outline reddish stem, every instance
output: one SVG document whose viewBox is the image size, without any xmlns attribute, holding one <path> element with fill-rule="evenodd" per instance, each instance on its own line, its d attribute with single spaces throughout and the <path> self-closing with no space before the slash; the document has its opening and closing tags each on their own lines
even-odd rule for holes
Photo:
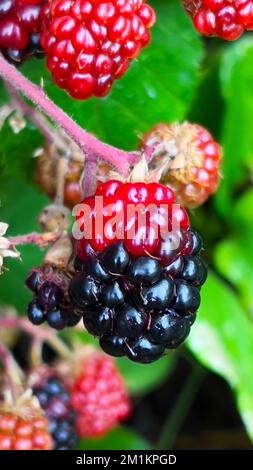
<svg viewBox="0 0 253 470">
<path fill-rule="evenodd" d="M 5 370 L 8 370 L 10 366 L 11 358 L 10 353 L 6 347 L 2 344 L 0 342 L 0 355 L 3 366 Z"/>
<path fill-rule="evenodd" d="M 18 388 L 22 385 L 23 377 L 23 373 L 22 371 L 14 359 L 10 351 L 1 343 L 0 344 L 0 356 L 8 382 L 10 388 L 13 395 L 15 395 L 18 390 Z"/>
<path fill-rule="evenodd" d="M 44 137 L 48 143 L 52 143 L 54 140 L 52 133 L 46 123 L 40 119 L 37 111 L 26 103 L 21 97 L 14 87 L 9 83 L 5 80 L 5 86 L 11 99 L 11 102 L 14 108 L 18 108 L 22 114 L 28 117 L 36 126 Z"/>
<path fill-rule="evenodd" d="M 124 176 L 128 176 L 130 163 L 136 160 L 136 153 L 130 153 L 101 142 L 95 137 L 84 130 L 48 98 L 46 94 L 41 89 L 26 78 L 12 65 L 10 64 L 0 54 L 0 76 L 14 87 L 20 91 L 44 112 L 72 138 L 84 153 L 86 158 L 93 159 L 101 158 L 111 164 L 114 167 Z"/>
<path fill-rule="evenodd" d="M 38 328 L 38 327 L 32 324 L 24 318 L 18 317 L 15 318 L 11 317 L 0 317 L 0 329 L 9 328 L 19 328 L 34 338 L 37 342 L 47 342 L 63 357 L 69 357 L 70 351 L 68 347 L 57 337 L 56 332 L 47 329 L 42 327 Z"/>
<path fill-rule="evenodd" d="M 82 185 L 82 196 L 85 197 L 91 196 L 95 192 L 96 186 L 96 175 L 97 161 L 93 159 L 89 159 L 85 161 L 85 168 L 83 178 L 81 183 Z"/>
<path fill-rule="evenodd" d="M 40 247 L 44 247 L 48 245 L 53 243 L 59 239 L 61 235 L 62 234 L 58 232 L 56 233 L 53 232 L 39 233 L 34 232 L 29 234 L 17 236 L 9 237 L 8 238 L 13 247 L 20 245 L 32 244 L 36 245 Z"/>
</svg>

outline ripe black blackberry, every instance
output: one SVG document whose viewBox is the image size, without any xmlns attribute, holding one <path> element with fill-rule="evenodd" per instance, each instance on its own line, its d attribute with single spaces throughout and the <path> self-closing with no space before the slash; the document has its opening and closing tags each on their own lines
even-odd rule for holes
<svg viewBox="0 0 253 470">
<path fill-rule="evenodd" d="M 206 267 L 200 256 L 202 245 L 201 239 L 197 233 L 188 229 L 176 235 L 179 239 L 179 247 L 175 248 L 175 235 L 171 235 L 169 239 L 160 243 L 154 256 L 135 256 L 126 249 L 124 242 L 117 242 L 111 245 L 101 253 L 97 253 L 87 245 L 87 241 L 83 241 L 84 261 L 77 257 L 75 262 L 76 274 L 70 282 L 69 295 L 73 303 L 82 314 L 85 327 L 91 334 L 100 338 L 100 345 L 105 352 L 114 356 L 122 356 L 126 355 L 135 362 L 148 363 L 155 361 L 163 355 L 166 348 L 171 349 L 177 348 L 188 336 L 192 325 L 195 320 L 197 310 L 200 304 L 200 289 L 207 277 Z"/>
<path fill-rule="evenodd" d="M 26 280 L 27 287 L 34 293 L 34 297 L 28 306 L 27 314 L 30 321 L 35 325 L 40 325 L 46 321 L 53 329 L 60 330 L 66 327 L 71 327 L 76 325 L 81 319 L 80 315 L 76 314 L 68 296 L 68 287 L 70 279 L 67 273 L 63 270 L 55 268 L 49 265 L 45 265 L 41 267 L 33 269 L 29 274 Z"/>
<path fill-rule="evenodd" d="M 41 8 L 45 1 L 46 0 L 0 0 L 0 50 L 10 62 L 17 64 L 22 63 L 26 57 L 34 55 L 41 58 L 44 54 L 40 44 L 41 19 L 40 16 Z"/>
<path fill-rule="evenodd" d="M 49 430 L 52 436 L 55 450 L 69 450 L 75 448 L 78 441 L 78 438 L 75 427 L 76 421 L 75 413 L 71 405 L 71 398 L 62 381 L 57 376 L 52 376 L 42 381 L 42 383 L 33 387 L 34 394 L 38 399 L 41 407 L 44 411 L 49 423 Z"/>
</svg>

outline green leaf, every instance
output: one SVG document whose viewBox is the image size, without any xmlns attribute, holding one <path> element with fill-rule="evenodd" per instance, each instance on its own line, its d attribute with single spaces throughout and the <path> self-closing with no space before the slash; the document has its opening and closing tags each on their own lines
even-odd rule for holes
<svg viewBox="0 0 253 470">
<path fill-rule="evenodd" d="M 226 48 L 221 63 L 221 69 L 220 73 L 222 89 L 226 107 L 223 123 L 222 138 L 222 144 L 224 148 L 224 160 L 222 171 L 224 177 L 216 198 L 217 209 L 226 218 L 230 217 L 233 199 L 233 194 L 235 190 L 242 182 L 246 175 L 246 166 L 252 171 L 253 136 L 252 131 L 253 109 L 253 90 L 252 86 L 253 78 L 253 71 L 252 67 L 253 55 L 253 41 L 252 36 L 249 36 Z"/>
<path fill-rule="evenodd" d="M 13 178 L 7 178 L 1 183 L 0 194 L 0 199 L 1 203 L 0 212 L 0 220 L 10 224 L 8 235 L 19 235 L 28 233 L 39 229 L 36 221 L 39 213 L 47 202 L 47 199 L 38 192 L 35 187 L 20 181 Z M 11 304 L 15 306 L 21 314 L 25 312 L 28 303 L 31 299 L 31 293 L 25 288 L 24 283 L 29 270 L 33 267 L 40 265 L 42 258 L 42 253 L 39 248 L 30 245 L 18 248 L 22 256 L 22 262 L 16 259 L 12 260 L 7 258 L 5 265 L 8 269 L 1 277 L 0 288 L 0 304 Z"/>
<path fill-rule="evenodd" d="M 146 393 L 157 387 L 164 381 L 169 377 L 173 369 L 175 362 L 175 357 L 174 353 L 168 353 L 168 354 L 155 363 L 143 365 L 130 362 L 127 358 L 121 358 L 117 360 L 118 365 L 119 369 L 125 380 L 128 391 L 133 394 L 137 394 Z"/>
<path fill-rule="evenodd" d="M 253 215 L 252 211 L 253 199 L 253 190 L 252 188 L 244 192 L 240 198 L 236 200 L 232 214 L 232 219 L 235 227 L 239 233 L 246 232 L 252 232 L 253 228 Z"/>
<path fill-rule="evenodd" d="M 220 243 L 216 248 L 214 255 L 214 259 L 215 265 L 220 274 L 225 278 L 228 279 L 239 292 L 244 307 L 253 315 L 253 293 L 252 289 L 253 281 L 253 276 L 252 265 L 253 259 L 250 255 L 249 250 L 242 244 L 240 239 L 229 239 Z"/>
<path fill-rule="evenodd" d="M 4 85 L 3 81 L 1 79 L 0 81 L 0 105 L 1 107 L 9 103 L 9 96 Z"/>
<path fill-rule="evenodd" d="M 248 433 L 253 441 L 253 366 L 252 362 L 253 352 L 253 328 L 251 323 L 241 306 L 236 296 L 230 288 L 214 275 L 210 274 L 208 280 L 202 291 L 202 305 L 199 312 L 198 320 L 193 327 L 188 343 L 189 348 L 199 361 L 201 363 L 208 368 L 224 377 L 232 387 L 236 395 L 238 408 L 240 412 Z"/>
<path fill-rule="evenodd" d="M 23 67 L 24 73 L 38 83 L 43 79 L 44 86 L 50 97 L 83 127 L 94 133 L 100 138 L 114 145 L 124 148 L 132 149 L 137 145 L 140 135 L 158 122 L 180 120 L 184 119 L 191 103 L 198 81 L 198 70 L 200 61 L 202 57 L 202 43 L 200 38 L 194 31 L 178 0 L 155 0 L 154 5 L 158 18 L 152 33 L 152 42 L 131 65 L 130 69 L 123 78 L 115 83 L 112 91 L 109 96 L 103 99 L 91 99 L 85 102 L 79 102 L 69 97 L 52 83 L 52 80 L 46 72 L 44 62 L 36 62 L 36 68 L 33 61 Z"/>
<path fill-rule="evenodd" d="M 43 144 L 43 138 L 39 132 L 32 123 L 28 122 L 24 128 L 17 133 L 14 133 L 9 123 L 9 119 L 6 119 L 0 131 L 0 172 L 2 179 L 10 176 L 17 175 L 27 181 L 32 182 L 35 163 L 35 159 L 32 158 L 35 150 Z"/>
<path fill-rule="evenodd" d="M 78 450 L 148 450 L 149 446 L 147 442 L 140 436 L 134 432 L 122 427 L 114 430 L 108 434 L 104 437 L 90 440 L 81 440 L 78 446 Z"/>
</svg>

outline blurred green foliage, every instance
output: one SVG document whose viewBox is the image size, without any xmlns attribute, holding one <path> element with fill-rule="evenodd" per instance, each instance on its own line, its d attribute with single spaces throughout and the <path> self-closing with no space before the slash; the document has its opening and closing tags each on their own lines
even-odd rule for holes
<svg viewBox="0 0 253 470">
<path fill-rule="evenodd" d="M 213 39 L 203 41 L 193 29 L 178 0 L 157 0 L 153 2 L 158 15 L 158 20 L 154 31 L 152 44 L 131 67 L 123 80 L 117 82 L 110 96 L 101 100 L 92 99 L 85 103 L 75 102 L 55 87 L 45 69 L 43 61 L 26 62 L 22 72 L 37 83 L 43 80 L 49 96 L 84 127 L 109 143 L 128 149 L 136 147 L 139 136 L 154 124 L 163 121 L 170 122 L 188 119 L 207 126 L 224 147 L 223 179 L 216 196 L 204 206 L 192 213 L 192 224 L 200 230 L 206 246 L 205 255 L 212 272 L 203 290 L 201 308 L 187 346 L 196 359 L 209 369 L 221 375 L 232 387 L 238 407 L 248 433 L 253 441 L 253 221 L 253 187 L 252 183 L 253 151 L 253 34 L 248 34 L 235 43 L 229 44 Z M 0 219 L 10 223 L 10 234 L 22 234 L 36 229 L 36 216 L 48 200 L 39 192 L 32 180 L 33 152 L 41 143 L 41 136 L 31 123 L 17 135 L 13 135 L 7 120 L 0 132 Z M 22 250 L 23 263 L 15 261 L 8 262 L 9 271 L 0 280 L 0 303 L 12 303 L 23 315 L 29 296 L 23 286 L 25 275 L 31 267 L 40 263 L 42 255 L 36 248 L 27 247 Z M 123 359 L 118 361 L 121 370 L 132 393 L 136 395 L 144 393 L 156 387 L 167 378 L 173 369 L 177 355 L 171 353 L 161 361 L 149 366 L 130 364 Z M 148 444 L 130 431 L 119 429 L 101 441 L 81 443 L 81 448 L 147 448 Z M 1 105 L 6 102 L 6 95 L 1 87 L 0 94 Z M 83 334 L 83 341 L 87 341 L 87 336 Z"/>
</svg>

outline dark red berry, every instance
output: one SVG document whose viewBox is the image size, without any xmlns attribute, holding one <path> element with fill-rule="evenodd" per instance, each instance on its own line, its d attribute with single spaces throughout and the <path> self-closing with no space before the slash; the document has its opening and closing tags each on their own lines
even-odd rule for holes
<svg viewBox="0 0 253 470">
<path fill-rule="evenodd" d="M 46 2 L 43 0 L 1 0 L 0 5 L 0 50 L 6 57 L 13 62 L 18 63 L 22 62 L 27 56 L 36 55 L 42 55 L 43 51 L 40 45 L 40 38 L 41 22 L 40 13 L 42 5 Z"/>
<path fill-rule="evenodd" d="M 192 17 L 195 28 L 202 34 L 208 36 L 212 36 L 214 35 L 226 40 L 231 41 L 238 39 L 242 35 L 244 31 L 249 31 L 253 30 L 253 4 L 252 0 L 184 0 L 184 5 L 187 11 Z"/>
<path fill-rule="evenodd" d="M 77 224 L 84 236 L 77 244 L 77 253 L 79 258 L 83 260 L 91 258 L 90 251 L 103 252 L 101 259 L 103 268 L 111 274 L 121 274 L 128 264 L 131 256 L 140 256 L 153 255 L 159 258 L 166 256 L 166 260 L 173 255 L 177 249 L 182 237 L 181 231 L 189 229 L 189 220 L 186 212 L 179 204 L 173 212 L 174 195 L 172 190 L 163 185 L 155 183 L 124 183 L 112 181 L 110 186 L 109 182 L 102 184 L 98 187 L 94 196 L 84 199 L 82 203 L 84 208 L 77 216 Z M 162 255 L 160 246 L 164 237 L 173 239 L 169 247 L 169 254 Z M 179 233 L 179 238 L 176 231 L 172 231 L 172 226 L 177 226 Z M 99 224 L 95 223 L 99 214 Z M 86 216 L 89 217 L 89 225 L 87 223 Z M 116 221 L 111 222 L 115 217 Z M 112 194 L 116 187 L 116 192 Z"/>
<path fill-rule="evenodd" d="M 129 67 L 131 61 L 137 57 L 143 47 L 147 46 L 150 40 L 149 29 L 155 24 L 155 14 L 152 8 L 142 0 L 89 0 L 85 1 L 77 0 L 70 1 L 66 0 L 55 0 L 46 5 L 43 14 L 44 20 L 44 31 L 41 36 L 41 43 L 47 57 L 47 66 L 59 87 L 65 89 L 74 98 L 83 100 L 95 96 L 100 97 L 108 94 L 114 81 L 122 77 Z"/>
</svg>

